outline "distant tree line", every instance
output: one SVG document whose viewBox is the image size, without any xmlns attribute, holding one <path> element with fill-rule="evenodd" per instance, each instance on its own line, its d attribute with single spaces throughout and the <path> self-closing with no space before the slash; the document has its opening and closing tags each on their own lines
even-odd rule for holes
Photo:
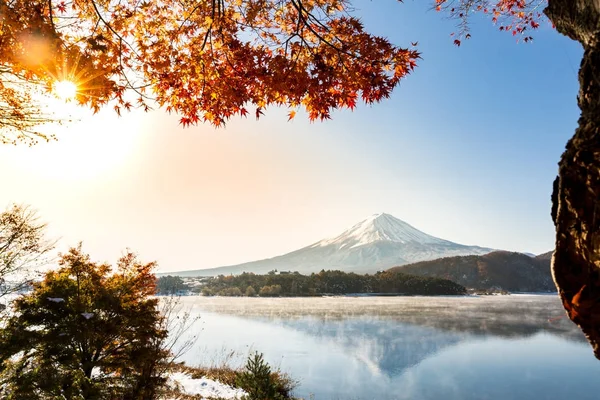
<svg viewBox="0 0 600 400">
<path fill-rule="evenodd" d="M 259 296 L 266 297 L 289 296 L 307 296 L 357 294 L 393 294 L 416 295 L 459 295 L 466 294 L 466 288 L 452 281 L 439 278 L 414 276 L 397 272 L 379 272 L 373 275 L 362 275 L 337 271 L 323 271 L 309 275 L 302 275 L 296 272 L 292 273 L 259 275 L 251 273 L 244 273 L 234 276 L 226 276 L 222 275 L 208 279 L 202 289 L 202 294 L 209 296 L 215 295 L 226 296 Z"/>
<path fill-rule="evenodd" d="M 162 276 L 157 279 L 156 289 L 157 295 L 175 295 L 179 294 L 184 291 L 188 291 L 190 288 L 181 278 L 177 276 L 172 276 Z"/>
</svg>

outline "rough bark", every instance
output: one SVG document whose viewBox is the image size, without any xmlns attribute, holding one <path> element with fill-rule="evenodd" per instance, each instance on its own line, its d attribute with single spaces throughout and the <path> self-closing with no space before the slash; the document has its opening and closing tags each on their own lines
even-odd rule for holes
<svg viewBox="0 0 600 400">
<path fill-rule="evenodd" d="M 580 327 L 592 345 L 596 357 L 600 359 L 600 0 L 550 0 L 545 12 L 555 25 L 558 31 L 581 43 L 584 49 L 584 55 L 580 66 L 578 103 L 581 110 L 578 129 L 568 143 L 559 163 L 559 173 L 554 185 L 552 215 L 556 228 L 556 246 L 552 264 L 553 276 L 564 306 L 570 319 Z"/>
</svg>

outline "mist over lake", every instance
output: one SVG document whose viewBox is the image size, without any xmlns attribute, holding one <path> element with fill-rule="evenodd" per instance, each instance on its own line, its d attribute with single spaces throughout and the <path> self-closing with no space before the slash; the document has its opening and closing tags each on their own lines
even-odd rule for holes
<svg viewBox="0 0 600 400">
<path fill-rule="evenodd" d="M 243 363 L 245 355 L 252 351 L 262 352 L 270 363 L 300 381 L 295 394 L 304 398 L 325 399 L 558 399 L 596 399 L 600 390 L 600 366 L 580 331 L 567 319 L 556 295 L 512 295 L 472 297 L 386 297 L 266 298 L 181 297 L 182 307 L 201 317 L 191 330 L 200 336 L 196 346 L 182 358 L 189 364 L 207 364 L 225 362 L 237 366 Z M 235 356 L 226 356 L 231 350 Z"/>
</svg>

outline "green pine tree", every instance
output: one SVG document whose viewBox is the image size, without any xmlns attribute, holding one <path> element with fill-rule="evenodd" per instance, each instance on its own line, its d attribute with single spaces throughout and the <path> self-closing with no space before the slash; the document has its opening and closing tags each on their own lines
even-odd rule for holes
<svg viewBox="0 0 600 400">
<path fill-rule="evenodd" d="M 244 400 L 283 400 L 285 397 L 281 394 L 279 386 L 273 378 L 271 369 L 261 353 L 256 353 L 248 358 L 244 371 L 238 373 L 237 380 L 237 385 L 243 389 L 247 394 Z"/>
</svg>

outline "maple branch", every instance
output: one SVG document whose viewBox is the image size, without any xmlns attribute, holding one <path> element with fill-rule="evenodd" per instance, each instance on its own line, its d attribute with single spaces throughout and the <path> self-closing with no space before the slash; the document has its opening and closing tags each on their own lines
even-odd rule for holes
<svg viewBox="0 0 600 400">
<path fill-rule="evenodd" d="M 125 67 L 123 65 L 123 42 L 129 48 L 139 57 L 139 55 L 134 47 L 119 33 L 105 20 L 97 6 L 95 1 L 90 1 L 98 18 L 119 40 L 119 66 L 121 74 L 120 75 L 125 79 L 127 87 L 131 89 L 142 98 L 153 101 L 157 100 L 156 99 L 147 95 L 138 90 L 143 87 L 148 87 L 152 85 L 151 83 L 139 87 L 133 85 L 125 71 Z M 97 24 L 94 30 L 97 28 Z"/>
<path fill-rule="evenodd" d="M 314 18 L 310 12 L 304 8 L 300 0 L 291 0 L 291 2 L 298 11 L 299 17 L 304 22 L 304 26 L 308 28 L 308 30 L 316 36 L 319 40 L 335 50 L 348 56 L 354 59 L 361 59 L 361 57 L 351 53 L 339 48 L 325 38 L 312 27 L 304 15 L 305 11 L 309 18 L 311 17 Z M 327 29 L 327 27 L 317 20 L 318 23 Z"/>
<path fill-rule="evenodd" d="M 188 16 L 184 18 L 184 19 L 181 23 L 178 29 L 178 32 L 180 32 L 186 22 L 188 22 L 190 18 L 203 4 L 203 2 L 199 1 L 196 6 L 189 12 Z"/>
<path fill-rule="evenodd" d="M 512 19 L 514 21 L 508 26 L 519 29 L 513 31 L 513 35 L 524 32 L 532 19 L 539 8 L 546 4 L 548 0 L 532 0 L 515 3 L 506 1 L 474 0 L 436 0 L 436 4 L 431 7 L 430 10 L 443 11 L 448 14 L 448 19 L 455 19 L 460 21 L 457 24 L 457 36 L 469 38 L 470 24 L 469 16 L 474 12 L 477 11 L 492 15 L 492 22 L 507 21 Z M 499 30 L 505 30 L 505 26 L 501 25 Z M 526 22 L 522 26 L 518 26 L 523 22 Z"/>
<path fill-rule="evenodd" d="M 128 87 L 141 97 L 152 101 L 155 101 L 156 99 L 147 95 L 139 90 L 140 88 L 145 87 L 151 86 L 151 84 L 150 83 L 142 86 L 138 88 L 139 87 L 133 86 L 133 85 L 129 79 L 129 78 L 125 72 L 125 68 L 123 67 L 122 58 L 122 44 L 123 40 L 124 39 L 120 38 L 119 49 L 120 47 L 119 58 L 119 66 L 121 70 L 121 75 L 125 78 Z"/>
<path fill-rule="evenodd" d="M 136 55 L 136 56 L 140 57 L 136 50 L 128 41 L 124 39 L 122 35 L 113 28 L 112 25 L 107 22 L 102 15 L 96 4 L 95 0 L 89 1 L 92 5 L 95 12 L 98 17 L 103 23 L 112 33 L 129 47 Z"/>
<path fill-rule="evenodd" d="M 56 29 L 54 22 L 52 7 L 52 0 L 47 0 L 49 12 L 49 19 L 53 30 L 55 31 Z"/>
</svg>

